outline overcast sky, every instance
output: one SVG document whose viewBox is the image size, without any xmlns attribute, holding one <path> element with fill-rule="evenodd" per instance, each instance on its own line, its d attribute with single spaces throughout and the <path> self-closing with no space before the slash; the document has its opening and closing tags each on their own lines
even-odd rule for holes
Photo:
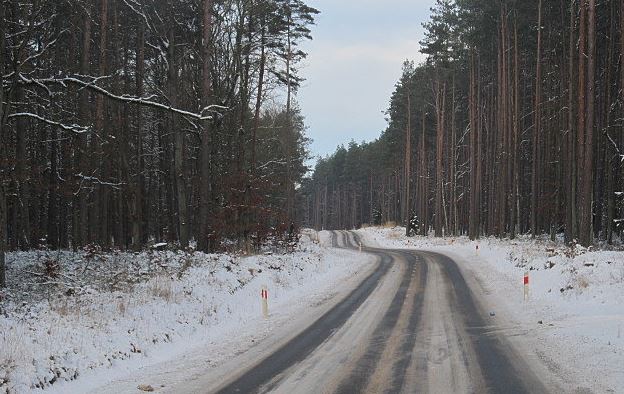
<svg viewBox="0 0 624 394">
<path fill-rule="evenodd" d="M 400 75 L 403 61 L 409 59 L 418 62 L 423 60 L 418 43 L 423 37 L 422 23 L 427 21 L 435 0 L 308 0 L 307 3 L 321 11 L 317 18 L 317 25 L 313 27 L 314 41 L 305 44 L 304 48 L 309 54 L 300 73 L 307 79 L 297 95 L 308 127 L 308 134 L 313 140 L 311 151 L 314 156 L 324 156 L 333 152 L 339 144 L 346 144 L 352 139 L 358 142 L 374 140 L 386 127 L 383 113 L 388 107 L 390 96 Z"/>
</svg>

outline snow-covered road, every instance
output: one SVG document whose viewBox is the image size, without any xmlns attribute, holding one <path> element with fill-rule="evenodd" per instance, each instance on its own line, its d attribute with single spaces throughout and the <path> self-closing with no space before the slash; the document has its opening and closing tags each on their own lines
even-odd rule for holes
<svg viewBox="0 0 624 394">
<path fill-rule="evenodd" d="M 534 239 L 527 235 L 513 240 L 490 238 L 472 241 L 465 237 L 436 238 L 419 236 L 406 238 L 404 227 L 391 228 L 368 228 L 356 231 L 366 244 L 386 248 L 431 251 L 447 255 L 457 262 L 468 284 L 486 310 L 491 314 L 492 329 L 506 336 L 516 349 L 521 349 L 537 368 L 545 370 L 547 378 L 562 387 L 564 392 L 592 393 L 624 393 L 624 260 L 624 251 L 605 245 L 601 248 L 586 249 L 579 246 L 567 246 L 560 240 L 553 242 L 546 237 Z M 528 270 L 530 278 L 529 300 L 523 298 L 523 276 Z"/>
<path fill-rule="evenodd" d="M 364 252 L 377 256 L 379 263 L 375 271 L 341 302 L 299 334 L 248 369 L 238 369 L 224 384 L 208 376 L 176 388 L 175 392 L 200 392 L 239 393 L 243 392 L 314 393 L 360 393 L 403 392 L 451 393 L 464 392 L 529 393 L 560 392 L 557 384 L 532 364 L 525 354 L 512 346 L 504 334 L 496 331 L 491 318 L 481 308 L 467 284 L 458 266 L 452 259 L 438 253 L 365 248 Z M 354 248 L 359 242 L 355 233 L 337 233 L 337 245 Z"/>
</svg>

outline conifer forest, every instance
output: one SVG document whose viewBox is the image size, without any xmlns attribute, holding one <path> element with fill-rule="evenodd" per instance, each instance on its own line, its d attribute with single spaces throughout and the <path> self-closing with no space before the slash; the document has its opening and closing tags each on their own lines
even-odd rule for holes
<svg viewBox="0 0 624 394">
<path fill-rule="evenodd" d="M 567 242 L 585 245 L 618 239 L 624 230 L 624 2 L 605 0 L 501 1 L 479 0 L 437 0 L 420 45 L 428 60 L 421 64 L 406 61 L 386 113 L 388 126 L 376 141 L 340 146 L 334 154 L 319 161 L 312 176 L 302 186 L 302 215 L 306 223 L 318 229 L 348 228 L 391 222 L 407 225 L 407 233 L 454 235 L 513 237 L 522 234 L 560 236 Z"/>
<path fill-rule="evenodd" d="M 312 38 L 311 28 L 319 11 L 300 0 L 199 0 L 165 1 L 113 0 L 3 1 L 0 17 L 0 78 L 0 267 L 4 267 L 4 253 L 9 250 L 98 248 L 139 250 L 157 242 L 173 242 L 183 250 L 191 245 L 202 251 L 226 250 L 232 244 L 249 250 L 290 237 L 300 225 L 321 229 L 357 228 L 366 224 L 397 223 L 407 225 L 407 233 L 510 237 L 522 234 L 562 236 L 566 242 L 587 245 L 620 237 L 624 228 L 624 3 L 604 0 L 537 1 L 437 0 L 420 46 L 427 61 L 417 64 L 407 59 L 386 113 L 388 125 L 377 140 L 340 146 L 333 155 L 320 159 L 310 174 L 305 121 L 295 96 L 303 80 L 298 70 L 306 55 L 300 44 Z"/>
<path fill-rule="evenodd" d="M 0 2 L 0 77 L 3 83 L 0 92 L 0 284 L 4 283 L 4 258 L 6 250 L 82 248 L 86 246 L 140 250 L 149 243 L 174 242 L 184 250 L 192 241 L 200 251 L 222 250 L 230 241 L 251 248 L 287 236 L 295 219 L 295 186 L 306 172 L 307 144 L 302 115 L 294 97 L 300 84 L 299 65 L 306 55 L 299 45 L 310 38 L 310 28 L 318 11 L 299 0 L 30 0 L 22 1 L 4 0 Z"/>
</svg>

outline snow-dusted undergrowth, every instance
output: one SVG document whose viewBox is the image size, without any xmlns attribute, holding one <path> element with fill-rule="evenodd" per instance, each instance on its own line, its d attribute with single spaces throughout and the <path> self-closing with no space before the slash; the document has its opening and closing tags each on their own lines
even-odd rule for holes
<svg viewBox="0 0 624 394">
<path fill-rule="evenodd" d="M 406 238 L 404 227 L 390 228 L 369 228 L 358 231 L 366 244 L 394 248 L 415 248 L 443 252 L 456 258 L 464 270 L 474 276 L 496 315 L 505 314 L 512 325 L 500 328 L 513 337 L 522 339 L 553 373 L 592 391 L 624 393 L 624 295 L 624 250 L 589 250 L 579 246 L 569 247 L 560 242 L 522 237 L 514 240 L 491 238 L 471 241 L 466 237 L 449 237 L 445 238 L 419 237 Z M 527 270 L 530 278 L 530 299 L 525 303 L 523 295 L 523 276 Z"/>
<path fill-rule="evenodd" d="M 9 277 L 13 279 L 0 305 L 0 392 L 25 392 L 76 379 L 87 373 L 132 365 L 127 360 L 145 359 L 174 349 L 179 353 L 193 346 L 211 341 L 260 317 L 260 287 L 268 286 L 271 305 L 297 302 L 313 289 L 326 287 L 328 283 L 337 282 L 354 274 L 362 265 L 354 264 L 351 252 L 328 249 L 310 241 L 305 235 L 298 249 L 292 254 L 242 257 L 219 254 L 187 253 L 168 251 L 87 255 L 83 252 L 20 252 L 9 254 Z"/>
</svg>

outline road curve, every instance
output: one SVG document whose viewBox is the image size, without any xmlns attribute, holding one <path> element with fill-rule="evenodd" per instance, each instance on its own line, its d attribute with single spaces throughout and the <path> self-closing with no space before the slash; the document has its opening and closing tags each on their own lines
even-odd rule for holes
<svg viewBox="0 0 624 394">
<path fill-rule="evenodd" d="M 221 393 L 531 393 L 549 392 L 519 354 L 492 326 L 491 317 L 483 312 L 456 263 L 448 257 L 437 253 L 406 250 L 390 250 L 364 247 L 363 252 L 377 255 L 378 265 L 353 291 L 317 320 L 263 360 L 251 367 L 234 375 L 214 391 Z M 336 247 L 355 248 L 360 242 L 356 234 L 347 232 L 332 232 L 332 244 Z"/>
</svg>

